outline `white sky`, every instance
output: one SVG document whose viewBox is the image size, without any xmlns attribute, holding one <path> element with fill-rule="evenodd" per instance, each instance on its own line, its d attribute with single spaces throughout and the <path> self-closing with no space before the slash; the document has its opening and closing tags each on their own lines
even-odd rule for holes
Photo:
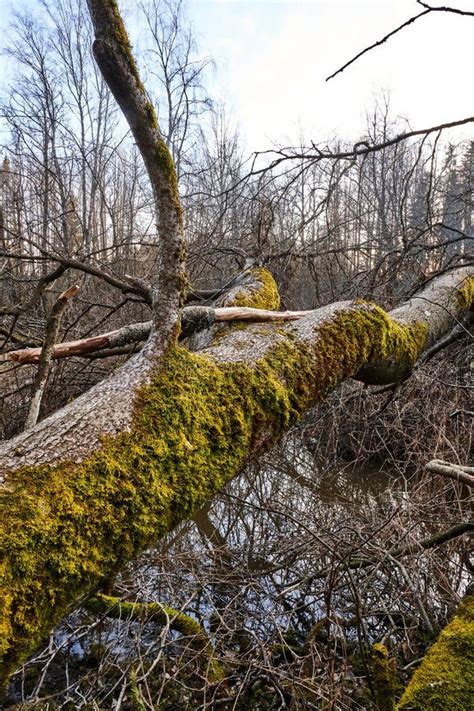
<svg viewBox="0 0 474 711">
<path fill-rule="evenodd" d="M 474 62 L 474 18 L 435 13 L 420 20 L 362 58 L 342 74 L 326 83 L 325 78 L 355 54 L 422 9 L 412 0 L 188 0 L 190 14 L 202 50 L 215 58 L 219 69 L 216 79 L 220 94 L 231 106 L 251 150 L 265 148 L 272 139 L 297 143 L 300 125 L 307 136 L 318 142 L 332 135 L 353 140 L 363 130 L 365 113 L 373 104 L 373 95 L 389 89 L 394 114 L 408 117 L 414 129 L 474 115 L 474 93 L 472 89 Z M 474 0 L 452 0 L 451 6 L 474 10 Z M 474 125 L 468 135 L 474 135 Z"/>
<path fill-rule="evenodd" d="M 365 112 L 373 106 L 374 95 L 390 90 L 393 114 L 408 117 L 414 129 L 474 115 L 474 94 L 472 87 L 474 48 L 474 19 L 438 13 L 425 17 L 361 59 L 342 74 L 326 84 L 325 77 L 363 48 L 421 10 L 414 0 L 186 0 L 201 52 L 214 58 L 217 64 L 217 72 L 212 81 L 211 93 L 220 96 L 230 107 L 249 150 L 265 149 L 272 140 L 296 144 L 302 129 L 307 138 L 318 142 L 335 135 L 343 139 L 356 139 L 363 130 Z M 0 38 L 10 18 L 11 0 L 0 0 Z M 474 11 L 474 0 L 453 0 L 450 5 Z M 15 0 L 15 8 L 28 6 L 31 0 Z M 474 126 L 463 131 L 463 136 L 474 135 Z M 443 0 L 431 0 L 441 5 Z"/>
</svg>

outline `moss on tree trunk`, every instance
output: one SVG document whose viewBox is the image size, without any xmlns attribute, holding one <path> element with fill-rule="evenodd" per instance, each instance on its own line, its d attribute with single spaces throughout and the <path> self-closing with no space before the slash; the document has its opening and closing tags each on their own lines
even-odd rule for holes
<svg viewBox="0 0 474 711">
<path fill-rule="evenodd" d="M 466 711 L 473 708 L 474 680 L 474 595 L 470 595 L 460 606 L 450 622 L 443 630 L 424 658 L 420 666 L 415 672 L 399 704 L 398 709 L 416 709 L 422 711 Z"/>
</svg>

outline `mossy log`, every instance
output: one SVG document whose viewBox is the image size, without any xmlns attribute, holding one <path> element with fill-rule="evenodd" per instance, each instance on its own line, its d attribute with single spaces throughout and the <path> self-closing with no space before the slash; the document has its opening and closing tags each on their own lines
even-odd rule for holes
<svg viewBox="0 0 474 711">
<path fill-rule="evenodd" d="M 124 601 L 112 596 L 102 594 L 98 594 L 88 599 L 84 604 L 85 608 L 94 615 L 103 616 L 124 621 L 152 621 L 161 626 L 168 626 L 185 637 L 189 644 L 190 649 L 202 654 L 208 665 L 207 675 L 210 680 L 217 681 L 223 678 L 224 673 L 223 669 L 215 658 L 212 644 L 204 629 L 195 619 L 184 613 L 169 606 L 154 602 L 145 603 Z"/>
<path fill-rule="evenodd" d="M 161 356 L 153 358 L 153 334 L 144 349 L 107 380 L 60 411 L 0 448 L 0 506 L 0 671 L 4 680 L 38 645 L 60 618 L 124 565 L 212 498 L 249 460 L 270 447 L 305 410 L 350 376 L 376 383 L 405 377 L 425 348 L 430 347 L 473 302 L 474 269 L 465 267 L 439 278 L 415 298 L 390 314 L 367 302 L 342 302 L 319 309 L 292 325 L 259 324 L 219 332 L 215 342 L 196 354 L 174 344 Z M 269 291 L 270 274 L 258 271 L 246 296 L 259 299 L 265 291 L 274 300 L 274 283 Z M 124 386 L 129 388 L 126 401 L 131 403 L 122 428 L 118 430 L 115 409 L 121 405 Z M 106 427 L 99 437 L 97 423 L 107 423 L 110 416 L 115 430 Z M 93 430 L 96 438 L 83 441 L 82 436 Z M 92 415 L 96 414 L 96 430 L 90 429 Z M 103 411 L 93 413 L 94 403 L 100 403 Z"/>
<path fill-rule="evenodd" d="M 415 672 L 400 701 L 399 709 L 423 711 L 465 711 L 473 707 L 474 680 L 474 595 L 469 595 L 459 607 L 449 624 L 445 627 L 422 661 L 421 665 Z"/>
<path fill-rule="evenodd" d="M 371 653 L 371 663 L 373 682 L 373 687 L 376 703 L 377 711 L 395 711 L 396 671 L 396 660 L 390 657 L 387 649 L 383 643 L 377 643 L 372 646 Z"/>
</svg>

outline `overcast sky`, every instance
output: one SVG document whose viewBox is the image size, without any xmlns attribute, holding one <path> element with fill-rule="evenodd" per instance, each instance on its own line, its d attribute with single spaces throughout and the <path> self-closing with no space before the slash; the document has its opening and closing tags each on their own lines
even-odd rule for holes
<svg viewBox="0 0 474 711">
<path fill-rule="evenodd" d="M 474 115 L 472 80 L 474 48 L 474 19 L 438 13 L 422 19 L 361 59 L 342 74 L 326 84 L 325 77 L 358 52 L 421 10 L 414 0 L 187 0 L 188 10 L 202 54 L 208 54 L 216 60 L 217 71 L 212 81 L 212 93 L 217 94 L 229 104 L 249 150 L 264 149 L 272 140 L 296 143 L 301 132 L 316 142 L 336 135 L 341 138 L 356 139 L 363 129 L 365 112 L 373 105 L 375 95 L 390 90 L 393 114 L 408 117 L 413 127 L 417 128 Z M 12 0 L 0 0 L 0 31 L 8 24 Z M 474 10 L 474 0 L 452 0 L 452 6 Z M 16 0 L 14 7 L 27 7 L 30 0 Z M 471 128 L 462 135 L 474 135 Z"/>
</svg>

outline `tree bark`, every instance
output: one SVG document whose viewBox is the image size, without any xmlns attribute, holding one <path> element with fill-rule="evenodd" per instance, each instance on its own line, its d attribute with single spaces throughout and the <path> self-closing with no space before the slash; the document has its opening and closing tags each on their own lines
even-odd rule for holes
<svg viewBox="0 0 474 711">
<path fill-rule="evenodd" d="M 145 164 L 153 192 L 156 211 L 158 240 L 159 264 L 157 273 L 152 281 L 152 295 L 155 327 L 160 334 L 161 340 L 170 338 L 177 328 L 179 316 L 179 308 L 184 300 L 186 287 L 183 221 L 176 171 L 171 154 L 161 133 L 154 108 L 142 84 L 126 31 L 116 0 L 87 0 L 95 34 L 93 53 L 101 72 L 129 125 Z"/>
<path fill-rule="evenodd" d="M 426 464 L 426 470 L 431 473 L 441 476 L 446 477 L 465 484 L 470 487 L 474 487 L 474 467 L 464 466 L 450 463 L 439 460 L 432 460 Z"/>
</svg>

